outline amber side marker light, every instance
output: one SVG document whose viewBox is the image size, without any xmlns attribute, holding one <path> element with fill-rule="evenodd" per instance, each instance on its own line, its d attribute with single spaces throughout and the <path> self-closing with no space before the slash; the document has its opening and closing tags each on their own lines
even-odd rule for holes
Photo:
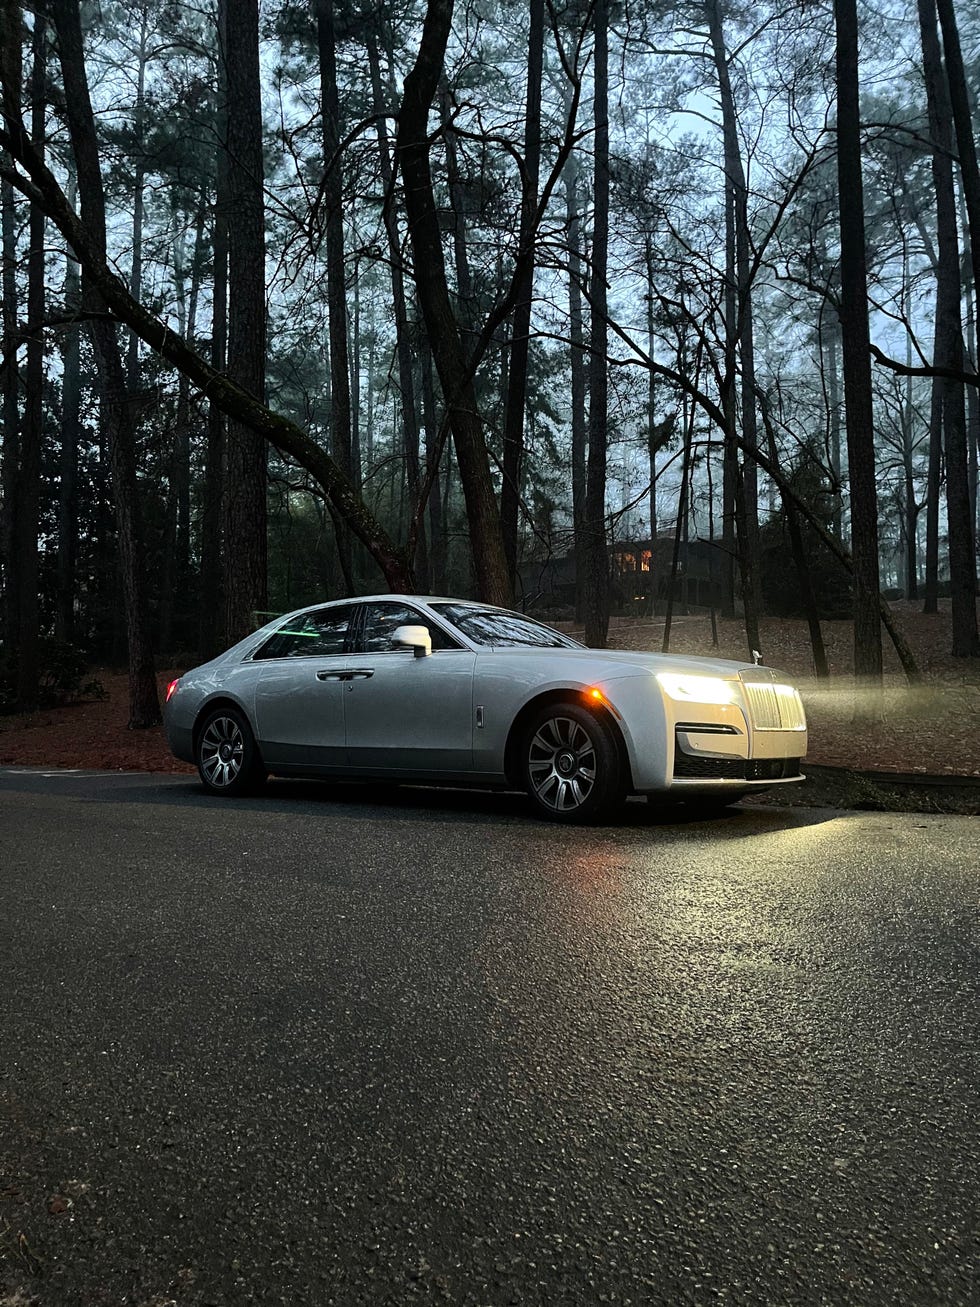
<svg viewBox="0 0 980 1307">
<path fill-rule="evenodd" d="M 615 718 L 621 719 L 621 715 L 616 708 L 597 687 L 590 687 L 582 691 L 583 698 L 590 704 L 600 705 Z"/>
<path fill-rule="evenodd" d="M 179 682 L 179 678 L 176 678 L 168 684 L 166 692 L 166 702 L 169 702 L 176 689 Z"/>
</svg>

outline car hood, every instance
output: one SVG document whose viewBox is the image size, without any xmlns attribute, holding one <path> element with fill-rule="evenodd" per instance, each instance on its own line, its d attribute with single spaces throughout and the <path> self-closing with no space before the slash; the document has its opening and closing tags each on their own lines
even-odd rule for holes
<svg viewBox="0 0 980 1307">
<path fill-rule="evenodd" d="M 757 666 L 747 661 L 742 662 L 711 657 L 703 657 L 628 650 L 531 648 L 523 647 L 500 647 L 481 652 L 539 658 L 556 666 L 567 666 L 579 663 L 588 663 L 593 669 L 597 663 L 606 665 L 620 675 L 665 672 L 685 672 L 735 679 L 742 673 L 753 674 L 763 680 L 782 677 L 781 673 L 767 666 Z"/>
</svg>

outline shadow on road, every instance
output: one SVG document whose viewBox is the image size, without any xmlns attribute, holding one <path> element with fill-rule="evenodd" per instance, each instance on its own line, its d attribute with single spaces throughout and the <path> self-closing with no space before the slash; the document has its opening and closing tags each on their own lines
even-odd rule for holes
<svg viewBox="0 0 980 1307">
<path fill-rule="evenodd" d="M 210 797 L 193 778 L 173 778 L 163 782 L 149 775 L 129 778 L 130 783 L 98 797 L 97 801 L 160 804 L 226 812 L 231 805 L 245 811 L 284 815 L 317 816 L 329 811 L 347 820 L 377 822 L 390 817 L 402 821 L 440 821 L 473 826 L 517 823 L 539 831 L 571 828 L 541 820 L 533 813 L 528 799 L 522 793 L 364 782 L 273 778 L 256 796 L 232 800 Z M 781 807 L 743 803 L 720 811 L 703 808 L 695 802 L 652 802 L 632 797 L 611 822 L 599 827 L 570 827 L 577 830 L 614 831 L 698 828 L 702 833 L 706 827 L 719 836 L 735 838 L 765 830 L 784 830 L 819 824 L 841 815 L 837 809 Z"/>
</svg>

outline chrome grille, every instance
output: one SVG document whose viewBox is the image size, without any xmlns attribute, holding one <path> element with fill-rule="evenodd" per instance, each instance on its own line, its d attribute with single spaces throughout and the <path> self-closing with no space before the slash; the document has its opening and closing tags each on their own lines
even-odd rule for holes
<svg viewBox="0 0 980 1307">
<path fill-rule="evenodd" d="M 791 687 L 757 682 L 743 682 L 743 689 L 752 725 L 756 730 L 800 730 L 805 728 L 805 717 L 799 695 Z"/>
</svg>

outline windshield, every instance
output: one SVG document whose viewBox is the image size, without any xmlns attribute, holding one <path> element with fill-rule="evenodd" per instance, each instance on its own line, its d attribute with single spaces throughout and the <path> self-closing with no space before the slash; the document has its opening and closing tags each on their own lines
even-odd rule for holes
<svg viewBox="0 0 980 1307">
<path fill-rule="evenodd" d="M 460 603 L 432 603 L 430 607 L 458 629 L 475 644 L 494 647 L 583 648 L 578 642 L 553 629 L 515 612 Z"/>
</svg>

